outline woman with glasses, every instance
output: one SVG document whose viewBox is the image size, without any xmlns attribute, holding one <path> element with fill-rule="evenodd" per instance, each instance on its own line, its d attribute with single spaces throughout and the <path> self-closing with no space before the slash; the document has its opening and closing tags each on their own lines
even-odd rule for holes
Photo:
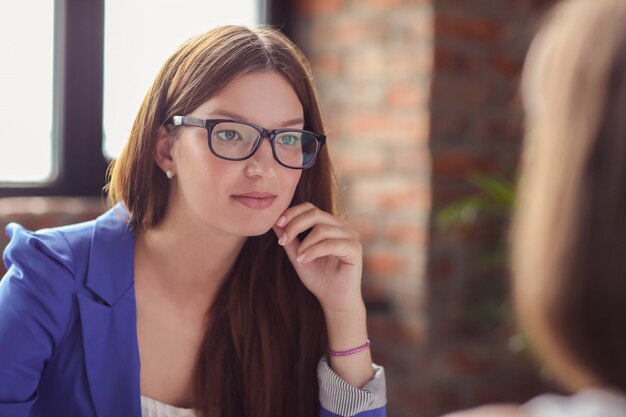
<svg viewBox="0 0 626 417">
<path fill-rule="evenodd" d="M 123 152 L 113 166 L 108 190 L 112 209 L 92 222 L 31 233 L 15 223 L 7 227 L 12 240 L 4 253 L 8 271 L 0 285 L 0 417 L 35 416 L 144 416 L 254 417 L 385 415 L 384 370 L 372 363 L 366 326 L 366 313 L 361 293 L 362 249 L 357 232 L 333 214 L 333 175 L 325 142 L 324 129 L 308 63 L 294 45 L 276 31 L 228 26 L 214 30 L 185 42 L 164 65 L 142 103 Z"/>
<path fill-rule="evenodd" d="M 524 160 L 512 241 L 513 283 L 518 319 L 526 337 L 551 374 L 571 395 L 544 394 L 521 406 L 486 406 L 470 411 L 453 414 L 448 417 L 626 417 L 626 217 L 626 3 L 622 0 L 568 0 L 558 4 L 547 24 L 533 41 L 524 72 L 524 95 L 528 125 Z"/>
</svg>

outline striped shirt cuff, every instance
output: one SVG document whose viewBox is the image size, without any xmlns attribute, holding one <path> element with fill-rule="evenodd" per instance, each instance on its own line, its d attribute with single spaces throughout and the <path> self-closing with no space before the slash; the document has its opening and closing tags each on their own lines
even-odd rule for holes
<svg viewBox="0 0 626 417">
<path fill-rule="evenodd" d="M 317 371 L 320 390 L 320 403 L 323 408 L 339 416 L 349 417 L 364 412 L 380 408 L 386 406 L 386 392 L 384 368 L 380 366 L 373 364 L 374 376 L 372 380 L 359 389 L 349 384 L 340 377 L 330 368 L 327 356 L 323 356 L 319 362 Z"/>
</svg>

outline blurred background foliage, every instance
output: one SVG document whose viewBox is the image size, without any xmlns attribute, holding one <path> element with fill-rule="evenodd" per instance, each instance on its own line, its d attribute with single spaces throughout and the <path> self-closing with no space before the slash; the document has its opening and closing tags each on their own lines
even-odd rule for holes
<svg viewBox="0 0 626 417">
<path fill-rule="evenodd" d="M 489 227 L 495 223 L 499 236 L 492 244 L 480 248 L 475 256 L 469 253 L 467 261 L 468 278 L 460 320 L 462 321 L 461 326 L 473 332 L 488 332 L 503 326 L 513 326 L 512 312 L 509 297 L 509 286 L 507 261 L 508 257 L 507 243 L 508 231 L 512 214 L 515 207 L 515 179 L 501 174 L 495 174 L 472 171 L 467 176 L 467 181 L 476 190 L 473 194 L 442 207 L 435 215 L 436 226 L 443 232 L 459 236 L 461 240 L 467 235 L 472 235 L 475 229 Z M 512 337 L 518 337 L 515 333 Z"/>
</svg>

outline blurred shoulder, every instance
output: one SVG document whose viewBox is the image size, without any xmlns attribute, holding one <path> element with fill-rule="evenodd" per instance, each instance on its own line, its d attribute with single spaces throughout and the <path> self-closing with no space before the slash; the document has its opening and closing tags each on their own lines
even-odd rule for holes
<svg viewBox="0 0 626 417">
<path fill-rule="evenodd" d="M 529 417 L 519 406 L 506 404 L 507 405 L 489 405 L 462 411 L 454 412 L 441 417 Z"/>
</svg>

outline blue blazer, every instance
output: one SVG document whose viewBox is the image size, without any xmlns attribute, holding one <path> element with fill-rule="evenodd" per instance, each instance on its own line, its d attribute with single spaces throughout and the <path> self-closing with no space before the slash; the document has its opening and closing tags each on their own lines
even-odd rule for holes
<svg viewBox="0 0 626 417">
<path fill-rule="evenodd" d="M 33 233 L 15 224 L 9 224 L 7 231 L 11 239 L 3 258 L 8 271 L 0 283 L 0 417 L 38 416 L 55 417 L 86 416 L 141 416 L 138 351 L 134 286 L 134 236 L 127 226 L 125 211 L 119 207 L 91 222 Z"/>
<path fill-rule="evenodd" d="M 0 282 L 0 417 L 91 417 L 141 417 L 140 392 L 140 364 L 137 338 L 134 281 L 134 235 L 128 228 L 126 211 L 119 205 L 97 219 L 89 222 L 33 233 L 14 223 L 6 227 L 11 240 L 2 257 L 9 271 Z M 361 416 L 384 416 L 385 408 L 361 413 Z M 321 416 L 336 416 L 322 408 Z"/>
</svg>

